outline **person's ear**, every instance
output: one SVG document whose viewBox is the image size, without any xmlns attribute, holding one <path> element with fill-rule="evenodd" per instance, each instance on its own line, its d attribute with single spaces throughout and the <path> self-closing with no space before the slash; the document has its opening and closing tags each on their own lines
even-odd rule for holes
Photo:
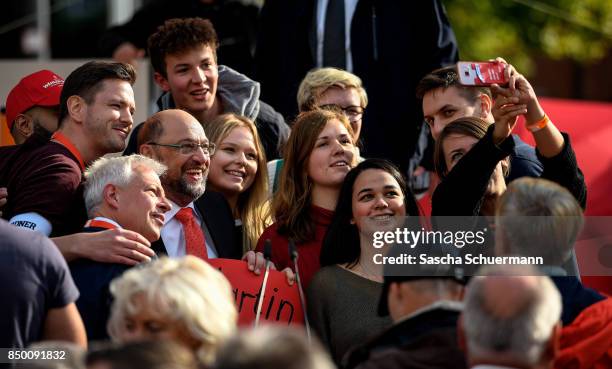
<svg viewBox="0 0 612 369">
<path fill-rule="evenodd" d="M 151 145 L 147 144 L 141 144 L 138 148 L 138 153 L 144 156 L 151 158 L 155 158 L 154 155 L 154 153 Z"/>
<path fill-rule="evenodd" d="M 119 199 L 118 188 L 113 184 L 108 184 L 104 187 L 103 192 L 103 194 L 104 202 L 114 209 L 118 209 L 119 207 Z"/>
<path fill-rule="evenodd" d="M 23 114 L 18 114 L 14 121 L 13 129 L 17 131 L 20 135 L 26 138 L 32 134 L 33 130 L 33 120 L 30 116 Z"/>
<path fill-rule="evenodd" d="M 72 120 L 80 123 L 84 121 L 85 116 L 87 109 L 87 104 L 82 97 L 75 95 L 71 95 L 67 100 L 67 108 L 68 114 Z"/>
<path fill-rule="evenodd" d="M 170 84 L 168 81 L 168 79 L 161 74 L 157 72 L 154 72 L 154 80 L 157 85 L 164 91 L 166 92 L 170 91 Z"/>
<path fill-rule="evenodd" d="M 479 97 L 479 103 L 481 115 L 480 118 L 485 119 L 491 114 L 493 102 L 491 97 L 489 95 L 482 93 Z"/>
</svg>

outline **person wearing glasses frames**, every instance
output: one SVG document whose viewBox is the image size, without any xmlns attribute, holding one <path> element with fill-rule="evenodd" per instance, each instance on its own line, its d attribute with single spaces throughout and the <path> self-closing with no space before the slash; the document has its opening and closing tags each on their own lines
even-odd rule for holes
<svg viewBox="0 0 612 369">
<path fill-rule="evenodd" d="M 152 243 L 152 247 L 158 255 L 167 255 L 171 257 L 178 257 L 190 254 L 206 259 L 218 257 L 240 259 L 242 251 L 234 235 L 234 223 L 231 209 L 221 194 L 205 191 L 210 164 L 210 157 L 215 151 L 215 145 L 209 141 L 201 125 L 196 118 L 186 111 L 175 109 L 169 109 L 157 113 L 146 120 L 138 135 L 138 147 L 141 154 L 157 160 L 168 167 L 166 174 L 160 178 L 166 195 L 173 208 L 165 214 L 165 221 L 159 241 Z M 182 213 L 197 223 L 197 228 L 201 229 L 195 237 L 204 237 L 203 241 L 197 243 L 199 248 L 194 250 L 190 244 L 192 230 L 184 219 Z"/>
<path fill-rule="evenodd" d="M 362 119 L 365 109 L 368 104 L 368 97 L 360 78 L 353 74 L 344 70 L 333 68 L 319 68 L 313 70 L 306 74 L 299 87 L 297 98 L 298 105 L 300 112 L 309 111 L 316 108 L 327 109 L 338 109 L 348 118 L 353 131 L 353 136 L 354 142 L 358 142 L 360 137 L 362 124 Z"/>
<path fill-rule="evenodd" d="M 353 131 L 353 141 L 355 145 L 357 163 L 363 161 L 359 151 L 363 115 L 368 104 L 368 97 L 360 78 L 353 74 L 341 69 L 328 67 L 315 69 L 307 73 L 300 84 L 297 96 L 298 107 L 300 112 L 310 111 L 316 109 L 332 110 L 342 112 L 348 119 Z M 274 193 L 277 189 L 279 176 L 283 163 L 282 159 L 268 162 L 269 187 Z"/>
</svg>

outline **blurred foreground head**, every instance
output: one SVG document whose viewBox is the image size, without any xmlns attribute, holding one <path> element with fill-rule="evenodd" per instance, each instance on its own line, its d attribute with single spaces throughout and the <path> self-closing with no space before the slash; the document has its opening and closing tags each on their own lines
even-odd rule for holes
<svg viewBox="0 0 612 369">
<path fill-rule="evenodd" d="M 524 177 L 511 182 L 507 189 L 498 202 L 496 213 L 496 255 L 543 256 L 547 265 L 561 265 L 569 259 L 577 238 L 581 231 L 584 224 L 582 208 L 571 193 L 565 188 L 553 182 L 544 179 Z"/>
<path fill-rule="evenodd" d="M 110 336 L 118 342 L 169 339 L 181 343 L 195 352 L 202 363 L 209 364 L 213 361 L 218 347 L 233 334 L 236 328 L 237 314 L 230 284 L 223 275 L 205 262 L 193 255 L 178 259 L 162 258 L 144 266 L 129 270 L 111 284 L 111 291 L 114 301 L 108 326 Z"/>
<path fill-rule="evenodd" d="M 155 341 L 135 342 L 124 344 L 105 344 L 90 350 L 86 359 L 87 369 L 198 369 L 198 362 L 196 357 L 190 350 L 175 342 L 174 341 Z"/>
<path fill-rule="evenodd" d="M 219 351 L 216 364 L 213 368 L 220 369 L 331 369 L 335 367 L 330 358 L 318 342 L 309 343 L 303 331 L 298 329 L 276 326 L 265 326 L 259 328 L 243 331 L 227 342 Z"/>
<path fill-rule="evenodd" d="M 466 349 L 469 366 L 484 364 L 530 369 L 551 367 L 558 350 L 560 337 L 561 295 L 549 277 L 539 275 L 533 267 L 514 265 L 499 265 L 482 268 L 478 276 L 471 278 L 464 301 L 465 306 L 459 326 L 460 332 L 460 341 Z"/>
</svg>

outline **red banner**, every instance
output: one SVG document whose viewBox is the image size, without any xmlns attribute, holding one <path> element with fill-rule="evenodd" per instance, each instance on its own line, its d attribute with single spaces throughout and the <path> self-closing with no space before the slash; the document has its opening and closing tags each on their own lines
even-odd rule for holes
<svg viewBox="0 0 612 369">
<path fill-rule="evenodd" d="M 227 259 L 209 259 L 209 264 L 221 271 L 230 282 L 239 314 L 238 325 L 251 325 L 255 320 L 258 305 L 261 294 L 261 289 L 264 277 L 263 271 L 259 276 L 248 270 L 246 261 Z M 270 270 L 269 273 L 261 310 L 260 323 L 284 323 L 290 325 L 303 325 L 304 319 L 304 314 L 301 307 L 297 284 L 290 286 L 287 281 L 285 274 L 275 270 Z"/>
</svg>

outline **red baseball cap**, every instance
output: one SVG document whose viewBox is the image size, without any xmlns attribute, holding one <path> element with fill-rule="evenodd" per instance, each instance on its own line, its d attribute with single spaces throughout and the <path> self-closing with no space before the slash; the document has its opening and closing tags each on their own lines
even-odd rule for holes
<svg viewBox="0 0 612 369">
<path fill-rule="evenodd" d="M 19 82 L 10 92 L 7 98 L 6 105 L 6 119 L 9 130 L 11 130 L 15 119 L 18 115 L 35 106 L 56 106 L 60 104 L 60 95 L 65 80 L 53 72 L 48 70 L 41 70 L 22 78 Z"/>
</svg>

